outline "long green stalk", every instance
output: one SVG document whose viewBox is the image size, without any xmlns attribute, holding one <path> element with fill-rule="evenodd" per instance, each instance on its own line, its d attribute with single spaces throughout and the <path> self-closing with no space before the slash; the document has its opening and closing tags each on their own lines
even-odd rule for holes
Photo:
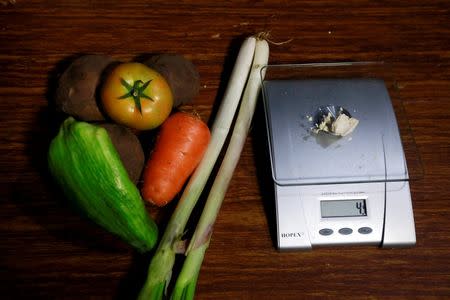
<svg viewBox="0 0 450 300">
<path fill-rule="evenodd" d="M 211 139 L 203 158 L 190 179 L 171 217 L 157 249 L 150 263 L 148 271 L 147 279 L 139 295 L 138 299 L 146 300 L 153 299 L 162 299 L 170 280 L 178 246 L 180 242 L 185 229 L 186 224 L 199 197 L 204 188 L 222 148 L 229 131 L 247 79 L 249 75 L 255 48 L 256 40 L 254 37 L 249 37 L 242 44 L 224 96 L 211 131 Z"/>
<path fill-rule="evenodd" d="M 179 276 L 176 282 L 172 296 L 173 300 L 194 298 L 196 284 L 202 262 L 206 251 L 209 245 L 213 227 L 230 182 L 234 171 L 238 163 L 248 133 L 258 97 L 261 87 L 261 68 L 268 63 L 269 51 L 268 43 L 263 39 L 257 39 L 254 59 L 251 72 L 244 92 L 235 126 L 226 153 L 212 187 L 203 211 L 191 241 L 186 252 L 187 256 Z"/>
</svg>

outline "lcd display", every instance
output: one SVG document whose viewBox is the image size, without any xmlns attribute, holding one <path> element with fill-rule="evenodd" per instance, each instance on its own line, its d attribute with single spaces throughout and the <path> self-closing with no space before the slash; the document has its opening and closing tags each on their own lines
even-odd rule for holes
<svg viewBox="0 0 450 300">
<path fill-rule="evenodd" d="M 319 203 L 321 203 L 321 215 L 323 218 L 340 217 L 350 217 L 363 216 L 367 216 L 366 201 L 365 199 L 354 199 L 346 200 L 323 200 Z"/>
</svg>

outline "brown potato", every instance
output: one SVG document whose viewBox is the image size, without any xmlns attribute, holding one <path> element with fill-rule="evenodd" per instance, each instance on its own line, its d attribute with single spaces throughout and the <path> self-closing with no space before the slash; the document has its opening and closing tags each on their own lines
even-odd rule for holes
<svg viewBox="0 0 450 300">
<path fill-rule="evenodd" d="M 168 82 L 173 94 L 174 100 L 174 107 L 175 107 L 192 102 L 194 98 L 198 95 L 200 87 L 200 76 L 195 66 L 192 62 L 181 55 L 175 54 L 160 54 L 151 57 L 143 63 L 160 73 Z"/>
<path fill-rule="evenodd" d="M 136 135 L 129 129 L 127 127 L 112 123 L 104 123 L 98 125 L 106 129 L 109 135 L 112 142 L 120 156 L 121 160 L 125 167 L 131 180 L 136 184 L 139 180 L 144 166 L 144 161 L 145 159 L 143 150 L 140 142 Z"/>
<path fill-rule="evenodd" d="M 104 120 L 105 118 L 99 108 L 97 98 L 96 100 L 97 89 L 101 81 L 102 75 L 106 68 L 114 62 L 111 57 L 100 55 L 86 55 L 78 58 L 66 69 L 59 79 L 58 86 L 56 93 L 55 100 L 56 108 L 78 119 L 85 121 L 95 121 Z"/>
</svg>

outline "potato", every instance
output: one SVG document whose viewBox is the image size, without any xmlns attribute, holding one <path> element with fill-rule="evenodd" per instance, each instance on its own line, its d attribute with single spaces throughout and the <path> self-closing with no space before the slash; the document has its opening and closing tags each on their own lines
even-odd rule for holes
<svg viewBox="0 0 450 300">
<path fill-rule="evenodd" d="M 85 121 L 95 121 L 104 120 L 105 118 L 99 108 L 97 98 L 96 100 L 97 89 L 101 81 L 102 75 L 106 68 L 114 62 L 111 57 L 100 55 L 86 55 L 78 58 L 66 69 L 59 79 L 55 100 L 56 108 L 78 119 Z"/>
<path fill-rule="evenodd" d="M 104 123 L 99 125 L 107 130 L 113 144 L 118 152 L 122 162 L 124 165 L 130 178 L 135 184 L 139 181 L 142 170 L 143 170 L 145 157 L 144 158 L 144 153 L 140 142 L 136 135 L 132 131 L 126 127 L 117 124 L 111 123 Z"/>
<path fill-rule="evenodd" d="M 151 58 L 143 62 L 143 63 L 160 73 L 168 82 L 173 94 L 174 100 L 174 107 L 175 107 L 192 102 L 194 98 L 198 95 L 200 87 L 200 76 L 194 64 L 189 60 L 178 54 L 161 54 L 150 57 Z"/>
</svg>

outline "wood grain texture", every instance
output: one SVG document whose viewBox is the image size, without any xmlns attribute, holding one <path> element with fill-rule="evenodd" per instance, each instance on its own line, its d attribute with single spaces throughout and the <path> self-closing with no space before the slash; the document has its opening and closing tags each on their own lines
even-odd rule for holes
<svg viewBox="0 0 450 300">
<path fill-rule="evenodd" d="M 167 52 L 183 54 L 195 63 L 201 76 L 201 92 L 190 108 L 195 108 L 205 120 L 211 120 L 222 94 L 242 37 L 261 31 L 270 31 L 273 41 L 293 41 L 279 46 L 271 45 L 270 63 L 384 60 L 392 63 L 405 109 L 423 164 L 424 177 L 411 183 L 418 246 L 410 249 L 384 250 L 369 247 L 331 248 L 316 249 L 310 252 L 278 252 L 274 247 L 274 207 L 265 148 L 265 132 L 261 107 L 259 107 L 251 131 L 216 224 L 211 244 L 202 267 L 197 290 L 197 299 L 266 299 L 333 298 L 450 298 L 450 124 L 447 120 L 450 114 L 450 3 L 446 1 L 208 1 L 57 1 L 0 1 L 0 240 L 1 299 L 133 299 L 144 279 L 149 257 L 138 255 L 120 241 L 73 213 L 53 184 L 46 169 L 46 150 L 58 124 L 49 104 L 57 77 L 75 56 L 85 53 L 106 54 L 123 61 L 142 58 L 150 53 Z M 147 208 L 163 227 L 172 207 L 161 210 Z"/>
</svg>

